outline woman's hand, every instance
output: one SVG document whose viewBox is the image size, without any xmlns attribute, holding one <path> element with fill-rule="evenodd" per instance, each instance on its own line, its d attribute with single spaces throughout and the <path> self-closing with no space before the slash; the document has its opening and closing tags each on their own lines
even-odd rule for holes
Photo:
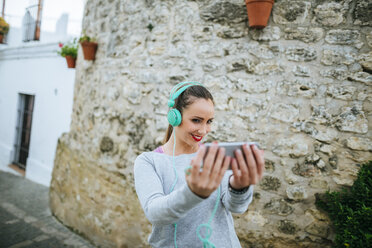
<svg viewBox="0 0 372 248">
<path fill-rule="evenodd" d="M 186 180 L 189 187 L 195 194 L 203 198 L 207 198 L 217 189 L 220 184 L 223 177 L 231 161 L 231 158 L 227 156 L 225 158 L 225 148 L 218 148 L 218 144 L 219 143 L 215 142 L 210 148 L 204 160 L 203 159 L 207 148 L 203 144 L 199 149 L 197 155 L 192 159 L 191 163 L 191 167 L 186 174 Z M 201 172 L 200 169 L 203 162 L 203 167 Z"/>
<path fill-rule="evenodd" d="M 256 145 L 249 146 L 246 143 L 243 147 L 244 157 L 240 149 L 235 152 L 235 158 L 233 158 L 231 168 L 232 166 L 233 174 L 230 178 L 230 183 L 231 187 L 238 190 L 249 186 L 257 184 L 261 179 L 263 175 L 265 168 L 264 155 L 264 151 L 258 149 Z"/>
</svg>

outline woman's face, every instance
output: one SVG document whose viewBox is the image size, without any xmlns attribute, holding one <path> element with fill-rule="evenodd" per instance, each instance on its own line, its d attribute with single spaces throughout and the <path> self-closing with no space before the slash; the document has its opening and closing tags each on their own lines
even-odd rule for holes
<svg viewBox="0 0 372 248">
<path fill-rule="evenodd" d="M 214 106 L 213 102 L 209 99 L 197 98 L 193 103 L 187 106 L 187 108 L 183 109 L 182 117 L 182 121 L 180 125 L 176 129 L 177 139 L 181 140 L 190 146 L 194 146 L 200 142 L 205 135 L 211 131 L 211 126 L 214 116 Z"/>
</svg>

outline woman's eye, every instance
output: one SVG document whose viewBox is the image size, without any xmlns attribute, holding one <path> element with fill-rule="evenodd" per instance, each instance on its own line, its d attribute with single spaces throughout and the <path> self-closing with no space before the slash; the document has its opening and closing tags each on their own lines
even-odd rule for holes
<svg viewBox="0 0 372 248">
<path fill-rule="evenodd" d="M 207 123 L 210 124 L 214 121 L 212 120 L 208 120 Z"/>
<path fill-rule="evenodd" d="M 198 119 L 193 119 L 191 120 L 195 123 L 200 123 L 200 120 Z"/>
</svg>

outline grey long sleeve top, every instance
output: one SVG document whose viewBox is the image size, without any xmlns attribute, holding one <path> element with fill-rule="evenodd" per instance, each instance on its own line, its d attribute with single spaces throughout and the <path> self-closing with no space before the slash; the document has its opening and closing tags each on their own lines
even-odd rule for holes
<svg viewBox="0 0 372 248">
<path fill-rule="evenodd" d="M 207 223 L 212 213 L 218 195 L 217 190 L 206 199 L 199 197 L 190 190 L 186 182 L 184 170 L 190 165 L 192 159 L 197 153 L 175 156 L 175 163 L 178 176 L 177 183 L 171 193 L 171 188 L 176 178 L 173 167 L 173 163 L 172 156 L 161 153 L 153 152 L 144 152 L 136 158 L 134 168 L 135 188 L 142 207 L 147 218 L 152 224 L 152 232 L 149 237 L 148 241 L 151 246 L 157 248 L 163 248 L 174 247 L 174 223 L 177 223 L 177 244 L 178 248 L 191 247 L 202 247 L 202 242 L 198 239 L 196 231 L 197 227 L 203 223 Z M 217 247 L 230 248 L 234 248 L 241 247 L 240 243 L 235 232 L 233 220 L 231 213 L 244 213 L 252 200 L 253 190 L 252 184 L 245 194 L 237 194 L 233 193 L 228 190 L 228 180 L 233 171 L 227 171 L 225 174 L 220 186 L 221 191 L 219 205 L 211 224 L 213 232 L 209 240 Z"/>
</svg>

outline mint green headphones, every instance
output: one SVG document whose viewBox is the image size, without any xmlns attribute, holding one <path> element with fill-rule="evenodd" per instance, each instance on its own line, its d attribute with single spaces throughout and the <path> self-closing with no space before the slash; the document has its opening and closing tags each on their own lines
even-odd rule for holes
<svg viewBox="0 0 372 248">
<path fill-rule="evenodd" d="M 180 125 L 182 121 L 182 117 L 180 112 L 177 108 L 173 108 L 175 104 L 175 99 L 183 92 L 188 88 L 192 86 L 197 85 L 204 86 L 200 83 L 196 82 L 182 82 L 173 87 L 171 91 L 169 100 L 168 101 L 168 106 L 173 109 L 171 109 L 168 113 L 167 117 L 169 124 L 173 126 L 174 127 Z"/>
</svg>

